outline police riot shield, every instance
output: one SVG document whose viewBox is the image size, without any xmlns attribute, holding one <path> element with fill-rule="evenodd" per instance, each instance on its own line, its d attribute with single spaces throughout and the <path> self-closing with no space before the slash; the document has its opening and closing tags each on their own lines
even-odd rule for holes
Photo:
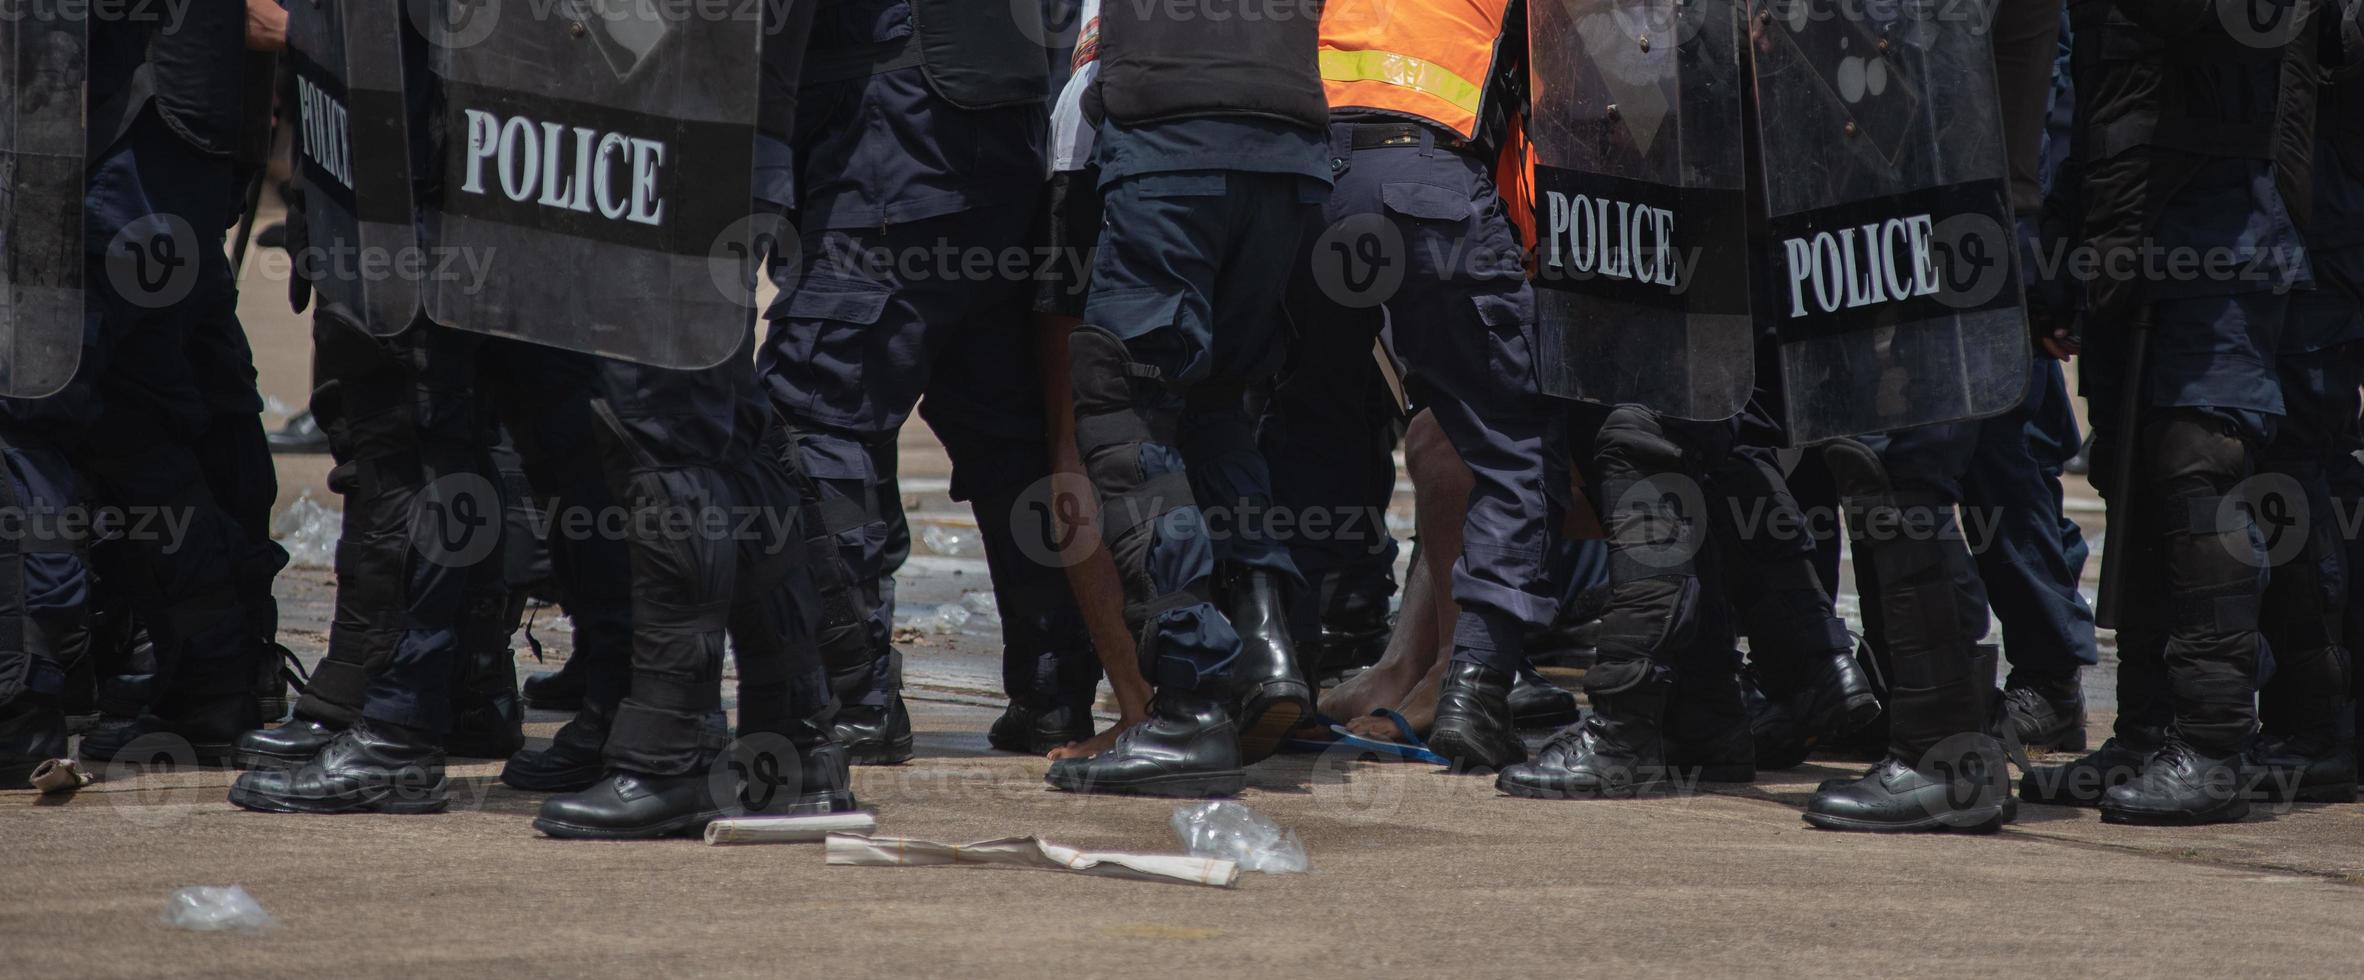
<svg viewBox="0 0 2364 980">
<path fill-rule="evenodd" d="M 1715 420 L 1735 415 L 1750 397 L 1753 379 L 1742 102 L 1741 11 L 1736 0 L 1546 0 L 1529 8 L 1535 225 L 1539 363 L 1546 392 L 1603 405 L 1638 404 L 1676 418 Z"/>
<path fill-rule="evenodd" d="M 1765 219 L 1756 304 L 1776 335 L 1791 440 L 1801 445 L 1851 435 L 1988 416 L 2018 404 L 2029 375 L 2029 343 L 2014 248 L 1997 86 L 1986 28 L 1991 0 L 1752 0 L 1751 32 Z"/>
<path fill-rule="evenodd" d="M 695 9 L 656 0 L 428 0 L 430 62 L 443 96 L 444 143 L 438 191 L 427 204 L 427 246 L 453 273 L 427 275 L 423 295 L 430 318 L 458 328 L 669 368 L 711 367 L 732 355 L 751 322 L 758 222 L 750 217 L 762 4 Z"/>
<path fill-rule="evenodd" d="M 287 41 L 294 82 L 294 178 L 302 193 L 306 242 L 294 258 L 324 311 L 336 313 L 374 333 L 388 336 L 411 325 L 420 307 L 419 282 L 434 272 L 419 247 L 414 213 L 409 115 L 403 89 L 400 5 L 392 3 L 317 3 L 305 1 L 288 4 Z"/>
<path fill-rule="evenodd" d="M 61 5 L 38 16 L 0 16 L 0 73 L 6 84 L 0 95 L 0 396 L 34 398 L 55 393 L 72 379 L 80 358 L 84 325 L 84 277 L 83 222 L 87 37 L 83 6 Z"/>
</svg>

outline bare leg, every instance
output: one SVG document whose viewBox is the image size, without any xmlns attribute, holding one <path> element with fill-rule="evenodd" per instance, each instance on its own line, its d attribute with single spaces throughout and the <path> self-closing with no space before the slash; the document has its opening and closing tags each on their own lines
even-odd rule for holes
<svg viewBox="0 0 2364 980">
<path fill-rule="evenodd" d="M 1067 336 L 1080 323 L 1076 318 L 1045 314 L 1037 316 L 1039 345 L 1053 467 L 1053 513 L 1063 524 L 1061 555 L 1068 580 L 1117 703 L 1120 718 L 1115 725 L 1085 741 L 1062 746 L 1047 755 L 1051 759 L 1092 756 L 1111 747 L 1118 733 L 1144 721 L 1151 690 L 1139 671 L 1135 642 L 1124 623 L 1122 585 L 1110 554 L 1096 533 L 1097 501 L 1081 462 L 1075 438 Z"/>
<path fill-rule="evenodd" d="M 1423 411 L 1410 422 L 1404 439 L 1407 464 L 1415 495 L 1415 552 L 1405 588 L 1405 602 L 1387 653 L 1379 664 L 1332 690 L 1322 701 L 1323 712 L 1346 722 L 1357 734 L 1394 736 L 1393 724 L 1377 719 L 1361 720 L 1377 707 L 1393 707 L 1420 729 L 1433 719 L 1442 671 L 1451 654 L 1451 627 L 1461 612 L 1451 593 L 1451 568 L 1461 553 L 1463 516 L 1474 479 L 1432 416 Z"/>
</svg>

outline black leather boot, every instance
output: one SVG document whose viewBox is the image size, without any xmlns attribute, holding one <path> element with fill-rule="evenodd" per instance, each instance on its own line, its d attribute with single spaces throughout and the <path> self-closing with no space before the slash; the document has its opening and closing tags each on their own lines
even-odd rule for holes
<svg viewBox="0 0 2364 980">
<path fill-rule="evenodd" d="M 2116 736 L 2106 740 L 2097 750 L 2065 764 L 2035 767 L 2024 773 L 2019 783 L 2018 795 L 2022 801 L 2054 805 L 2091 807 L 2100 805 L 2107 790 L 2138 778 L 2151 752 Z"/>
<path fill-rule="evenodd" d="M 537 673 L 523 680 L 521 686 L 521 694 L 524 705 L 532 709 L 573 712 L 582 708 L 585 689 L 584 671 L 576 666 L 578 659 L 571 658 L 561 664 L 557 670 Z"/>
<path fill-rule="evenodd" d="M 131 718 L 109 718 L 82 739 L 77 751 L 83 761 L 103 765 L 131 753 L 153 758 L 160 754 L 186 759 L 202 766 L 222 766 L 232 763 L 235 743 L 244 734 L 261 728 L 261 720 L 254 696 L 246 691 L 175 704 L 159 704 L 154 712 Z"/>
<path fill-rule="evenodd" d="M 1307 680 L 1314 683 L 1357 668 L 1374 665 L 1383 655 L 1394 625 L 1388 602 L 1395 589 L 1391 567 L 1380 565 L 1374 567 L 1341 569 L 1326 576 L 1315 587 L 1310 602 L 1313 622 L 1309 637 L 1301 629 L 1297 647 Z"/>
<path fill-rule="evenodd" d="M 603 754 L 611 719 L 609 710 L 588 704 L 556 733 L 549 747 L 538 750 L 523 750 L 511 756 L 500 774 L 500 781 L 510 787 L 531 792 L 574 792 L 593 786 L 606 772 Z"/>
<path fill-rule="evenodd" d="M 1880 715 L 1882 706 L 1859 656 L 1854 650 L 1834 650 L 1797 657 L 1792 689 L 1785 698 L 1791 713 L 1810 738 L 1817 742 L 1841 739 L 1862 730 Z"/>
<path fill-rule="evenodd" d="M 1509 702 L 1512 675 L 1480 664 L 1456 660 L 1446 667 L 1429 742 L 1431 749 L 1451 761 L 1457 769 L 1501 771 L 1527 759 L 1526 749 L 1517 736 Z"/>
<path fill-rule="evenodd" d="M 2081 683 L 2075 673 L 2064 678 L 2023 676 L 2015 671 L 2004 691 L 2004 708 L 2011 735 L 2028 751 L 2050 750 L 2082 753 L 2087 747 L 2088 739 Z"/>
<path fill-rule="evenodd" d="M 1555 733 L 1533 760 L 1504 769 L 1494 783 L 1500 791 L 1514 796 L 1551 799 L 1620 799 L 1663 790 L 1666 777 L 1662 725 L 1670 684 L 1654 675 L 1640 684 L 1615 693 L 1592 692 L 1592 712 L 1579 724 Z"/>
<path fill-rule="evenodd" d="M 1806 733 L 1793 714 L 1791 700 L 1768 695 L 1756 665 L 1743 672 L 1744 702 L 1747 706 L 1755 763 L 1760 770 L 1790 770 L 1804 764 L 1817 744 L 1817 740 Z"/>
<path fill-rule="evenodd" d="M 2352 742 L 2353 725 L 2349 675 L 2351 666 L 2349 651 L 2335 645 L 2281 655 L 2275 678 L 2260 693 L 2260 713 L 2264 729 L 2248 753 L 2248 769 L 2253 778 L 2252 797 L 2270 802 L 2351 802 L 2356 799 L 2357 761 Z"/>
<path fill-rule="evenodd" d="M 280 769 L 296 767 L 317 755 L 342 728 L 325 722 L 298 717 L 280 726 L 246 732 L 238 737 L 234 744 L 234 764 L 241 769 Z"/>
<path fill-rule="evenodd" d="M 1230 670 L 1231 707 L 1238 726 L 1241 757 L 1244 764 L 1254 764 L 1276 753 L 1282 740 L 1313 712 L 1312 692 L 1302 672 L 1289 631 L 1281 576 L 1266 569 L 1236 568 L 1226 579 L 1226 612 L 1242 646 Z"/>
<path fill-rule="evenodd" d="M 825 726 L 813 725 L 808 731 L 791 735 L 799 754 L 800 780 L 796 795 L 784 810 L 763 809 L 756 812 L 802 815 L 848 812 L 858 809 L 859 804 L 851 788 L 850 764 L 844 748 L 836 744 Z"/>
<path fill-rule="evenodd" d="M 1529 665 L 1516 672 L 1508 700 L 1515 727 L 1522 730 L 1562 728 L 1581 719 L 1581 712 L 1575 694 L 1554 684 Z"/>
<path fill-rule="evenodd" d="M 706 767 L 698 767 L 685 774 L 661 775 L 614 769 L 587 789 L 548 798 L 541 807 L 532 827 L 551 837 L 583 839 L 645 839 L 702 832 L 707 824 L 724 815 L 735 801 L 714 799 L 714 779 Z"/>
<path fill-rule="evenodd" d="M 249 810 L 290 813 L 358 813 L 419 814 L 443 811 L 448 803 L 443 755 L 430 735 L 364 719 L 334 736 L 314 757 L 291 769 L 257 769 L 242 774 L 230 789 L 228 802 Z"/>
<path fill-rule="evenodd" d="M 830 668 L 830 685 L 839 708 L 832 723 L 832 737 L 845 750 L 852 765 L 862 766 L 902 764 L 913 757 L 914 749 L 909 717 L 901 693 L 900 651 L 889 651 L 889 698 L 883 706 L 864 705 L 861 701 L 873 692 L 874 661 L 850 662 Z"/>
<path fill-rule="evenodd" d="M 1818 787 L 1803 816 L 1808 824 L 1822 829 L 1889 832 L 1994 831 L 2015 817 L 2017 802 L 2010 794 L 2007 760 L 1997 732 L 1999 705 L 1994 686 L 1998 649 L 1978 643 L 1989 614 L 1961 585 L 1976 576 L 1957 525 L 1952 502 L 1930 492 L 1893 488 L 1880 458 L 1862 443 L 1842 439 L 1825 447 L 1825 461 L 1844 500 L 1858 574 L 1867 581 L 1866 595 L 1878 597 L 1878 637 L 1890 655 L 1889 743 L 1884 757 L 1856 780 L 1829 780 Z"/>
<path fill-rule="evenodd" d="M 24 789 L 33 770 L 43 762 L 65 756 L 67 752 L 65 718 L 57 699 L 27 691 L 0 708 L 0 790 Z"/>
<path fill-rule="evenodd" d="M 852 765 L 900 765 L 914 757 L 914 744 L 910 720 L 902 697 L 897 690 L 884 707 L 856 705 L 841 708 L 833 724 L 833 737 L 845 750 Z"/>
<path fill-rule="evenodd" d="M 2239 755 L 2207 756 L 2173 736 L 2145 762 L 2140 776 L 2106 790 L 2099 805 L 2103 822 L 2152 825 L 2189 825 L 2236 822 L 2247 816 L 2250 806 L 2247 796 L 2248 779 L 2243 774 Z"/>
<path fill-rule="evenodd" d="M 1094 733 L 1090 702 L 1049 705 L 1040 705 L 1014 700 L 988 729 L 988 743 L 997 750 L 1030 755 L 1043 755 L 1064 745 L 1090 738 Z"/>
<path fill-rule="evenodd" d="M 1119 735 L 1113 748 L 1094 757 L 1054 761 L 1044 779 L 1055 788 L 1076 792 L 1147 795 L 1194 798 L 1235 795 L 1246 786 L 1237 731 L 1222 701 L 1192 692 L 1161 689 L 1152 699 L 1147 721 Z"/>
</svg>

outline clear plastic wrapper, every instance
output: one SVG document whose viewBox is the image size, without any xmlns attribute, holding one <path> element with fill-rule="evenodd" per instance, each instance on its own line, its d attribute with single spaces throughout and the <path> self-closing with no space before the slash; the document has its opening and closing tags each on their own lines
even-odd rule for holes
<svg viewBox="0 0 2364 980">
<path fill-rule="evenodd" d="M 173 927 L 198 931 L 259 931 L 273 927 L 277 923 L 242 886 L 234 884 L 226 886 L 203 885 L 180 888 L 170 895 L 161 918 L 164 923 Z"/>
<path fill-rule="evenodd" d="M 1178 807 L 1170 820 L 1188 855 L 1223 859 L 1236 862 L 1241 869 L 1269 873 L 1302 873 L 1308 869 L 1307 853 L 1294 831 L 1284 829 L 1237 801 L 1210 801 Z"/>
</svg>

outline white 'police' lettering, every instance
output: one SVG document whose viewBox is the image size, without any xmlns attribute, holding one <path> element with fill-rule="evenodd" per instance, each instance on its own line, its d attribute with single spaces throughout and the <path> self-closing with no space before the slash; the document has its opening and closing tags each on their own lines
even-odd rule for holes
<svg viewBox="0 0 2364 980">
<path fill-rule="evenodd" d="M 488 163 L 500 194 L 516 202 L 601 215 L 604 219 L 662 225 L 666 206 L 659 193 L 659 176 L 667 158 L 667 146 L 660 141 L 518 116 L 506 118 L 477 109 L 465 109 L 470 143 L 463 193 L 488 194 L 485 178 Z"/>
<path fill-rule="evenodd" d="M 307 78 L 297 76 L 300 144 L 305 156 L 349 191 L 352 186 L 348 137 L 348 111 L 343 103 Z"/>
<path fill-rule="evenodd" d="M 1935 294 L 1940 287 L 1932 244 L 1933 219 L 1927 213 L 1785 239 L 1783 243 L 1789 272 L 1792 319 L 1816 312 L 1823 314 Z"/>
<path fill-rule="evenodd" d="M 1675 222 L 1672 210 L 1580 194 L 1571 196 L 1558 191 L 1546 191 L 1546 266 L 1576 273 L 1629 280 L 1671 288 L 1678 288 L 1676 243 L 1672 240 Z"/>
</svg>

